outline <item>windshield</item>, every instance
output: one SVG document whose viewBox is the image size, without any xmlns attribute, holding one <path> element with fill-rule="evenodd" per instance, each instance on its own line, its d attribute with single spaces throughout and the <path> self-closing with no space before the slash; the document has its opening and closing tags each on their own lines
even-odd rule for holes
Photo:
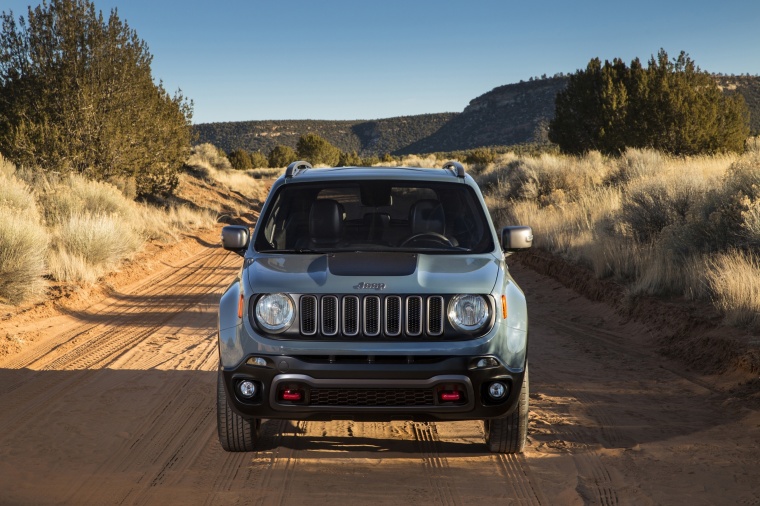
<svg viewBox="0 0 760 506">
<path fill-rule="evenodd" d="M 480 253 L 493 251 L 493 241 L 484 212 L 472 188 L 462 183 L 395 182 L 379 180 L 358 183 L 342 181 L 313 183 L 287 184 L 281 186 L 267 210 L 254 244 L 256 251 L 305 253 L 347 251 L 406 251 L 432 253 Z"/>
</svg>

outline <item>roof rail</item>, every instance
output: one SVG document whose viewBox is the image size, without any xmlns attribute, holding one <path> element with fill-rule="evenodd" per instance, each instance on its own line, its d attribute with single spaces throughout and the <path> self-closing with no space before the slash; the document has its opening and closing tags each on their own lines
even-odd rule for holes
<svg viewBox="0 0 760 506">
<path fill-rule="evenodd" d="M 300 171 L 313 168 L 311 164 L 305 161 L 301 160 L 302 161 L 296 161 L 289 164 L 286 170 L 285 177 L 287 178 L 291 178 L 296 175 Z"/>
<path fill-rule="evenodd" d="M 451 160 L 444 163 L 443 169 L 448 169 L 452 171 L 454 175 L 460 178 L 465 178 L 465 169 L 463 165 L 457 161 Z"/>
</svg>

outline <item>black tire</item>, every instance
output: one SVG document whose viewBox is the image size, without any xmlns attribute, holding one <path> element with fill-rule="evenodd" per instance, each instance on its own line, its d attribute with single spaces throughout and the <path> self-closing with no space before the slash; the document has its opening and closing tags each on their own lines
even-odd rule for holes
<svg viewBox="0 0 760 506">
<path fill-rule="evenodd" d="M 258 419 L 248 419 L 244 418 L 233 411 L 228 402 L 221 369 L 218 373 L 217 396 L 217 420 L 219 440 L 224 450 L 230 452 L 243 452 L 254 451 L 256 442 L 258 438 L 258 431 L 260 423 Z"/>
<path fill-rule="evenodd" d="M 512 414 L 504 418 L 484 420 L 485 441 L 490 451 L 496 453 L 522 453 L 527 437 L 529 410 L 529 381 L 528 366 L 526 362 L 524 378 L 517 408 Z"/>
</svg>

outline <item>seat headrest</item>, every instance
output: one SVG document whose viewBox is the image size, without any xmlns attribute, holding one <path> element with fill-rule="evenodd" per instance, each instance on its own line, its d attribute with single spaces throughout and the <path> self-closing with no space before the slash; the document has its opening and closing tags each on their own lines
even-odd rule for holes
<svg viewBox="0 0 760 506">
<path fill-rule="evenodd" d="M 410 218 L 412 234 L 418 234 L 432 232 L 440 234 L 444 234 L 445 230 L 445 215 L 442 207 L 439 201 L 430 199 L 417 201 L 410 209 Z"/>
<path fill-rule="evenodd" d="M 389 213 L 379 212 L 373 213 L 365 213 L 363 217 L 363 221 L 365 225 L 372 226 L 386 227 L 390 224 L 391 218 Z"/>
<path fill-rule="evenodd" d="M 315 200 L 312 205 L 309 217 L 309 232 L 312 243 L 316 246 L 329 246 L 334 245 L 339 242 L 342 237 L 343 221 L 343 209 L 340 203 L 331 199 Z"/>
</svg>

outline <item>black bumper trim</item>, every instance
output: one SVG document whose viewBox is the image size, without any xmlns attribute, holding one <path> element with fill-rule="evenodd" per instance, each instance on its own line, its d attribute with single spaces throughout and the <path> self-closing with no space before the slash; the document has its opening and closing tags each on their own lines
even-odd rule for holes
<svg viewBox="0 0 760 506">
<path fill-rule="evenodd" d="M 480 369 L 472 368 L 478 357 L 460 356 L 442 358 L 428 363 L 365 363 L 331 363 L 327 360 L 301 360 L 299 356 L 277 355 L 256 355 L 264 357 L 269 365 L 264 367 L 247 364 L 248 356 L 236 367 L 222 370 L 228 401 L 233 410 L 243 417 L 254 418 L 305 420 L 323 420 L 346 419 L 358 421 L 386 421 L 393 420 L 438 421 L 474 420 L 503 417 L 510 414 L 517 405 L 524 372 L 511 372 L 502 365 Z M 316 406 L 288 404 L 276 399 L 277 388 L 286 378 L 295 379 L 309 385 L 326 385 L 346 389 L 363 385 L 372 388 L 405 388 L 423 385 L 433 389 L 443 383 L 461 385 L 466 394 L 465 403 L 458 405 L 446 403 L 440 406 Z M 253 400 L 245 400 L 236 395 L 234 386 L 240 379 L 253 379 L 261 385 L 260 395 Z M 487 385 L 496 380 L 504 382 L 509 388 L 509 393 L 503 402 L 494 402 L 486 397 Z M 455 380 L 441 382 L 442 377 Z"/>
<path fill-rule="evenodd" d="M 273 409 L 294 413 L 301 412 L 326 412 L 347 411 L 351 412 L 368 411 L 387 411 L 391 408 L 394 412 L 401 413 L 424 412 L 428 413 L 437 412 L 465 412 L 474 409 L 474 390 L 468 377 L 459 375 L 441 375 L 432 377 L 428 379 L 408 380 L 400 379 L 354 379 L 349 381 L 336 379 L 316 379 L 306 375 L 296 374 L 282 374 L 275 377 L 272 383 L 269 394 L 269 402 Z M 277 398 L 277 393 L 281 385 L 286 383 L 294 383 L 306 385 L 310 388 L 328 388 L 393 390 L 398 389 L 433 389 L 437 386 L 449 384 L 464 386 L 466 404 L 459 404 L 437 403 L 431 406 L 317 406 L 309 404 L 297 404 L 280 402 Z"/>
</svg>

